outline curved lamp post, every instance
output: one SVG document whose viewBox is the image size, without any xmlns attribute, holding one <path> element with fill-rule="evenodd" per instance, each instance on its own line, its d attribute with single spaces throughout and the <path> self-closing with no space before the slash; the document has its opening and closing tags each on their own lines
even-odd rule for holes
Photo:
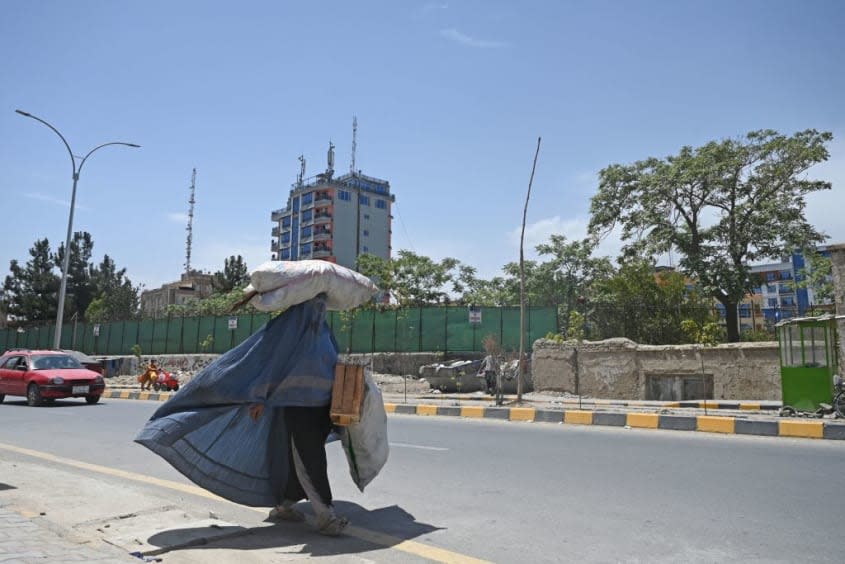
<svg viewBox="0 0 845 564">
<path fill-rule="evenodd" d="M 61 337 L 65 297 L 69 264 L 70 248 L 77 184 L 82 167 L 88 158 L 97 150 L 110 145 L 121 145 L 136 148 L 140 148 L 137 144 L 122 142 L 111 142 L 100 145 L 92 149 L 82 158 L 77 168 L 77 161 L 67 141 L 56 128 L 44 120 L 27 112 L 17 109 L 16 113 L 40 122 L 48 127 L 59 136 L 67 149 L 72 162 L 73 172 L 73 183 L 65 249 L 63 260 L 61 284 L 59 294 L 54 343 L 54 348 L 59 349 Z"/>
</svg>

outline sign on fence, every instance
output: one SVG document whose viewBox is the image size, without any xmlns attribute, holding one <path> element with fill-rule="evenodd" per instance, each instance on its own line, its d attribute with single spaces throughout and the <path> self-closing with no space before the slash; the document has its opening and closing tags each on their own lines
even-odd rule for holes
<svg viewBox="0 0 845 564">
<path fill-rule="evenodd" d="M 238 318 L 233 316 L 234 317 L 229 317 L 228 322 L 228 329 L 233 330 L 237 329 L 238 325 Z"/>
<path fill-rule="evenodd" d="M 100 335 L 100 324 L 94 324 L 93 329 L 93 334 L 96 338 L 97 337 Z"/>
<path fill-rule="evenodd" d="M 480 306 L 469 306 L 469 323 L 474 324 L 482 324 L 482 314 Z"/>
</svg>

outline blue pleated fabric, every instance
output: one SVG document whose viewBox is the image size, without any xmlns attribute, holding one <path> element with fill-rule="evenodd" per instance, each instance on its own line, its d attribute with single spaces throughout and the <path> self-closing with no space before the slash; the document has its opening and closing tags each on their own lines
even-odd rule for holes
<svg viewBox="0 0 845 564">
<path fill-rule="evenodd" d="M 196 484 L 226 499 L 249 506 L 267 507 L 279 504 L 288 473 L 287 436 L 282 409 L 287 406 L 324 406 L 330 403 L 338 351 L 337 344 L 325 319 L 325 299 L 318 297 L 293 307 L 267 323 L 237 347 L 220 356 L 199 373 L 169 400 L 160 406 L 134 440 L 155 452 Z M 249 417 L 249 407 L 257 403 L 265 404 L 264 415 L 256 422 Z"/>
</svg>

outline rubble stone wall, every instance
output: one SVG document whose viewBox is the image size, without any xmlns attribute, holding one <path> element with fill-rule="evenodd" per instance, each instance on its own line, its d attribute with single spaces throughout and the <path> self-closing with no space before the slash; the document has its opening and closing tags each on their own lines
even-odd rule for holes
<svg viewBox="0 0 845 564">
<path fill-rule="evenodd" d="M 647 399 L 646 383 L 648 378 L 672 377 L 700 379 L 702 375 L 711 380 L 714 399 L 744 400 L 781 400 L 781 392 L 777 342 L 725 344 L 711 347 L 695 345 L 660 346 L 639 345 L 627 339 L 612 339 L 594 342 L 558 342 L 542 339 L 535 342 L 531 365 L 535 390 L 564 392 L 597 398 L 616 399 Z"/>
</svg>

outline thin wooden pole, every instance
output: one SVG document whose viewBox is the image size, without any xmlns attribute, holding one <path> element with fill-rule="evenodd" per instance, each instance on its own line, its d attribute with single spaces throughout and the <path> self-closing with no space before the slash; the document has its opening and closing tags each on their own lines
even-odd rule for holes
<svg viewBox="0 0 845 564">
<path fill-rule="evenodd" d="M 524 235 L 525 231 L 528 205 L 541 142 L 541 137 L 538 137 L 537 145 L 535 153 L 524 207 L 520 240 L 520 256 L 519 260 L 520 280 L 520 332 L 519 359 L 519 376 L 517 382 L 517 402 L 521 402 L 526 369 L 524 356 L 525 352 L 525 284 L 524 261 Z"/>
</svg>

